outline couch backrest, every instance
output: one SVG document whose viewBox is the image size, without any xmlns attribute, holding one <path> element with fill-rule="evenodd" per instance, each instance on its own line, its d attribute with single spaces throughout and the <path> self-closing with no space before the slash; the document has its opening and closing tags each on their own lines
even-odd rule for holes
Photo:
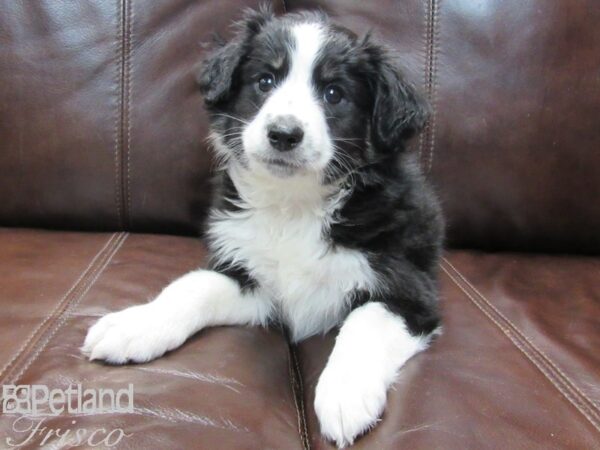
<svg viewBox="0 0 600 450">
<path fill-rule="evenodd" d="M 194 232 L 208 205 L 211 160 L 206 141 L 206 120 L 192 74 L 215 30 L 226 35 L 229 23 L 240 16 L 243 6 L 255 6 L 259 1 L 125 0 L 118 1 L 78 0 L 76 1 L 0 2 L 0 224 L 85 229 L 122 229 L 179 233 Z M 290 0 L 273 2 L 276 11 L 321 8 L 360 33 L 370 29 L 396 50 L 409 78 L 425 91 L 435 111 L 424 133 L 412 145 L 441 197 L 447 218 L 450 245 L 497 249 L 539 250 L 595 253 L 600 251 L 600 32 L 600 3 L 595 0 L 483 0 L 407 0 L 349 1 Z"/>
</svg>

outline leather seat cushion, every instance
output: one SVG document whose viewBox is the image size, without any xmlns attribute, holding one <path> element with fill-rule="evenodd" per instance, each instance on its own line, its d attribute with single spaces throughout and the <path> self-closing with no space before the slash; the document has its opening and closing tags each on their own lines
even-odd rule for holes
<svg viewBox="0 0 600 450">
<path fill-rule="evenodd" d="M 0 384 L 42 384 L 52 388 L 66 388 L 71 384 L 81 383 L 84 388 L 123 388 L 133 383 L 135 414 L 105 414 L 94 416 L 77 416 L 66 414 L 45 420 L 44 425 L 50 429 L 83 428 L 87 430 L 120 428 L 134 436 L 122 440 L 118 448 L 213 448 L 216 443 L 223 448 L 301 448 L 298 436 L 298 420 L 289 373 L 288 345 L 282 335 L 256 328 L 217 328 L 205 330 L 178 350 L 150 364 L 115 367 L 87 361 L 79 352 L 88 327 L 103 314 L 151 300 L 165 285 L 178 276 L 203 264 L 205 249 L 198 239 L 152 235 L 71 233 L 4 229 L 0 231 L 1 316 L 0 333 Z M 5 437 L 11 437 L 20 443 L 26 436 L 11 431 L 16 416 L 4 415 L 0 419 L 0 434 L 3 447 Z"/>
<path fill-rule="evenodd" d="M 68 428 L 75 419 L 79 428 L 122 428 L 133 436 L 122 441 L 121 448 L 217 448 L 326 448 L 331 447 L 320 438 L 312 404 L 314 387 L 333 343 L 333 336 L 315 337 L 292 349 L 277 331 L 234 327 L 207 329 L 177 350 L 149 364 L 115 367 L 86 361 L 78 351 L 89 326 L 103 314 L 150 300 L 175 277 L 204 264 L 205 250 L 200 240 L 180 237 L 118 233 L 100 234 L 0 229 L 0 271 L 2 291 L 0 298 L 0 384 L 44 384 L 51 388 L 80 383 L 85 387 L 120 388 L 134 384 L 135 414 L 65 415 L 45 419 L 47 428 Z M 440 267 L 445 332 L 430 348 L 407 363 L 391 393 L 382 423 L 369 435 L 359 440 L 356 448 L 593 448 L 600 441 L 600 362 L 596 349 L 600 347 L 600 298 L 598 290 L 599 260 L 590 258 L 461 252 L 450 252 Z M 0 435 L 19 438 L 11 429 L 16 416 L 0 416 Z"/>
<path fill-rule="evenodd" d="M 596 258 L 483 253 L 456 251 L 448 253 L 441 266 L 441 284 L 444 319 L 444 333 L 427 351 L 408 361 L 391 393 L 383 421 L 372 433 L 357 443 L 356 449 L 434 449 L 558 448 L 565 449 L 599 448 L 600 440 L 600 329 L 600 261 Z M 304 364 L 305 404 L 311 405 L 316 384 L 333 342 L 332 336 L 314 338 L 300 346 L 299 357 Z M 319 437 L 314 410 L 307 406 L 307 420 L 313 449 L 333 448 Z"/>
</svg>

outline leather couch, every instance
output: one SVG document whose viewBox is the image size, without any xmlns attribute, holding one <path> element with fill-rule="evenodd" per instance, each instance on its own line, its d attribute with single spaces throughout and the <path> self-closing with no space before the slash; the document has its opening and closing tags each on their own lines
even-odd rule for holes
<svg viewBox="0 0 600 450">
<path fill-rule="evenodd" d="M 44 417 L 45 432 L 38 433 L 21 448 L 69 448 L 48 430 L 125 430 L 117 448 L 206 449 L 332 449 L 320 436 L 312 404 L 316 382 L 333 343 L 333 335 L 315 337 L 293 347 L 275 330 L 226 327 L 205 330 L 168 356 L 148 364 L 114 367 L 86 361 L 78 350 L 89 326 L 103 314 L 149 300 L 178 275 L 205 264 L 205 247 L 197 235 L 209 200 L 211 159 L 206 143 L 207 123 L 193 75 L 215 31 L 227 36 L 229 24 L 257 1 L 159 0 L 1 0 L 0 5 L 0 225 L 0 385 L 44 385 L 56 389 L 79 383 L 88 388 L 135 387 L 135 409 L 127 414 L 65 414 Z M 363 449 L 600 449 L 600 190 L 600 3 L 595 0 L 404 0 L 352 1 L 289 0 L 272 2 L 278 12 L 319 7 L 358 32 L 370 30 L 396 50 L 409 78 L 423 89 L 433 108 L 425 132 L 411 144 L 443 203 L 448 225 L 448 248 L 440 268 L 445 332 L 430 349 L 411 360 L 402 370 L 380 425 L 354 445 Z M 15 414 L 0 416 L 0 449 L 25 440 L 24 425 L 15 431 Z"/>
</svg>

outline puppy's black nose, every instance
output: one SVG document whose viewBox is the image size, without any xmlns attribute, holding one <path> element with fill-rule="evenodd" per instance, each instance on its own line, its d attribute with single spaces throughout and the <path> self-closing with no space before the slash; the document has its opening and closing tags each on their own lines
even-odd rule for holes
<svg viewBox="0 0 600 450">
<path fill-rule="evenodd" d="M 304 133 L 297 119 L 291 116 L 285 116 L 278 119 L 268 126 L 267 131 L 267 136 L 272 147 L 281 152 L 290 151 L 299 145 L 302 141 Z"/>
</svg>

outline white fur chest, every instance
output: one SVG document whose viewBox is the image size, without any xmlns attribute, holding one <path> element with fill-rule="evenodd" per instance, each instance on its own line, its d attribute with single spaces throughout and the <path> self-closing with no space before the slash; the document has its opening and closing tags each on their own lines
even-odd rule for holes
<svg viewBox="0 0 600 450">
<path fill-rule="evenodd" d="M 323 231 L 328 225 L 337 202 L 323 199 L 323 195 L 313 198 L 290 197 L 284 191 L 272 192 L 261 199 L 256 197 L 256 192 L 249 192 L 238 178 L 236 185 L 243 196 L 244 210 L 214 215 L 209 231 L 217 260 L 243 265 L 260 284 L 260 293 L 273 304 L 274 309 L 290 328 L 294 342 L 314 334 L 326 332 L 341 321 L 348 310 L 349 296 L 355 289 L 373 290 L 375 286 L 375 277 L 365 256 L 357 251 L 340 248 L 331 248 L 323 238 Z M 295 191 L 301 186 L 289 186 L 287 182 L 282 188 Z"/>
</svg>

